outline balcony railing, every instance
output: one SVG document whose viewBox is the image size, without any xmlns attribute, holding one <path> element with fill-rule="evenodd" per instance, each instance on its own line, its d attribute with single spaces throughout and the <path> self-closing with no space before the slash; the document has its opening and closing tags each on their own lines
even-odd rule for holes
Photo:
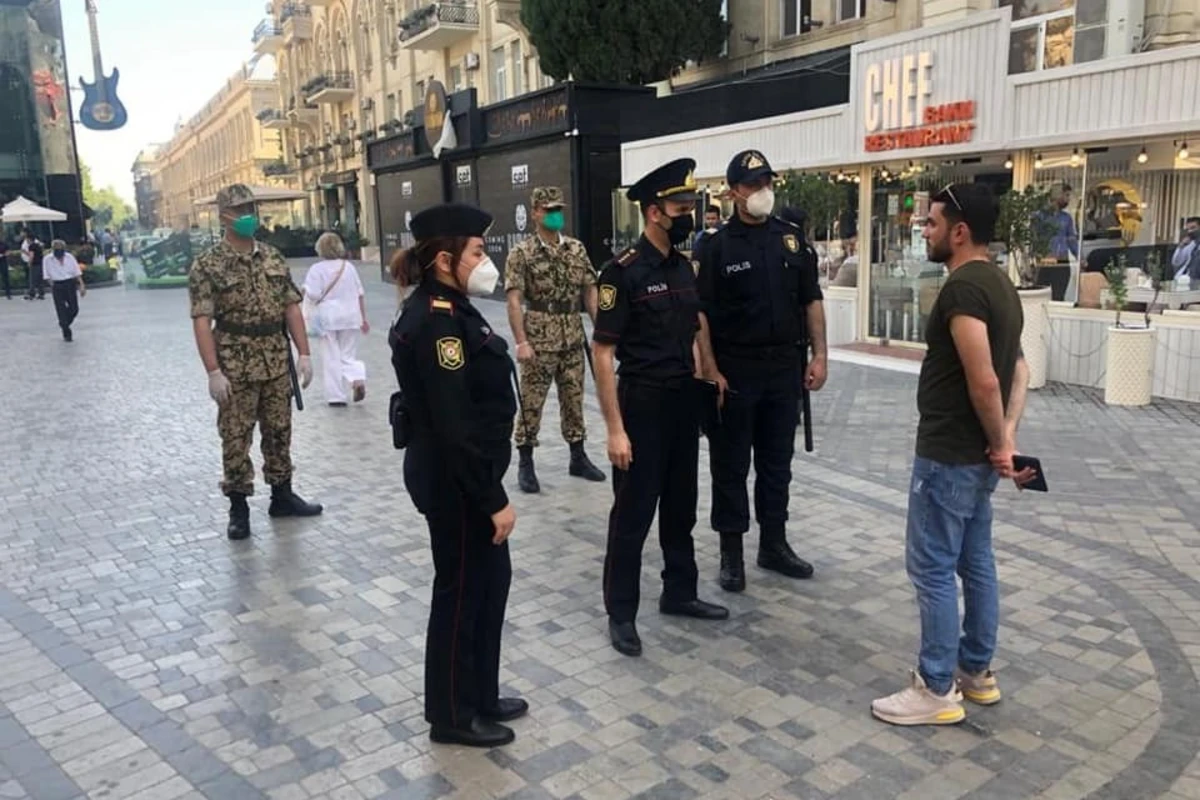
<svg viewBox="0 0 1200 800">
<path fill-rule="evenodd" d="M 269 177 L 281 176 L 291 174 L 293 171 L 292 167 L 283 160 L 276 160 L 271 162 L 264 164 L 262 168 L 262 172 L 264 176 Z"/>
<path fill-rule="evenodd" d="M 259 23 L 254 30 L 252 37 L 252 41 L 255 51 L 261 54 L 274 52 L 280 45 L 283 31 L 280 25 L 269 19 Z"/>
<path fill-rule="evenodd" d="M 412 13 L 401 22 L 399 40 L 403 45 L 417 49 L 441 49 L 477 32 L 480 24 L 480 14 L 477 0 L 441 0 Z"/>
<path fill-rule="evenodd" d="M 301 93 L 311 102 L 340 102 L 353 98 L 353 77 L 351 72 L 335 72 L 318 75 L 304 84 L 301 88 Z"/>
<path fill-rule="evenodd" d="M 265 108 L 257 113 L 256 116 L 261 125 L 267 126 L 274 122 L 282 121 L 286 121 L 286 115 L 278 109 L 274 108 Z"/>
<path fill-rule="evenodd" d="M 306 3 L 294 3 L 290 2 L 284 4 L 280 10 L 279 19 L 280 25 L 293 17 L 307 17 L 311 16 L 311 7 Z"/>
</svg>

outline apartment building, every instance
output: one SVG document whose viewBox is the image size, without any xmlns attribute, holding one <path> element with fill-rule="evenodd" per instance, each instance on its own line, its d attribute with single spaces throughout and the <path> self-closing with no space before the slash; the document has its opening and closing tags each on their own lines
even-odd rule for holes
<svg viewBox="0 0 1200 800">
<path fill-rule="evenodd" d="M 138 154 L 131 169 L 135 191 L 135 200 L 139 227 L 145 230 L 150 230 L 163 226 L 162 192 L 159 183 L 160 174 L 159 167 L 159 156 L 162 146 L 152 144 L 142 149 Z"/>
<path fill-rule="evenodd" d="M 512 0 L 335 0 L 273 0 L 269 14 L 252 33 L 255 53 L 274 56 L 277 62 L 278 96 L 258 113 L 263 126 L 282 135 L 285 167 L 310 198 L 313 225 L 370 234 L 377 229 L 365 154 L 368 143 L 413 126 L 409 113 L 423 104 L 426 87 L 436 79 L 450 92 L 474 87 L 480 105 L 497 102 L 550 83 L 539 71 L 532 47 L 518 28 L 519 3 Z"/>
<path fill-rule="evenodd" d="M 259 118 L 262 110 L 276 104 L 279 91 L 272 67 L 269 61 L 245 66 L 226 81 L 224 85 L 191 119 L 180 123 L 171 139 L 160 147 L 149 171 L 161 195 L 161 224 L 179 229 L 208 222 L 213 210 L 200 202 L 215 195 L 223 186 L 237 182 L 253 186 L 288 186 L 288 178 L 283 168 L 281 135 L 263 125 Z"/>
</svg>

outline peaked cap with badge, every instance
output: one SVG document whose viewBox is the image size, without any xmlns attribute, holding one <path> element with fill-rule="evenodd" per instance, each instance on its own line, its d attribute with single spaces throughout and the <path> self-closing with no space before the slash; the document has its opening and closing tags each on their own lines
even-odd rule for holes
<svg viewBox="0 0 1200 800">
<path fill-rule="evenodd" d="M 419 242 L 440 237 L 484 237 L 493 223 L 493 216 L 475 206 L 459 203 L 450 203 L 433 206 L 423 210 L 413 217 L 410 224 L 410 229 L 415 239 Z"/>
<path fill-rule="evenodd" d="M 730 187 L 754 181 L 766 176 L 775 177 L 777 173 L 772 169 L 767 159 L 759 150 L 745 150 L 735 155 L 728 165 L 726 173 L 726 182 Z"/>
<path fill-rule="evenodd" d="M 696 164 L 695 160 L 688 158 L 673 161 L 657 168 L 643 177 L 627 190 L 627 198 L 644 206 L 663 200 L 670 200 L 680 202 L 693 202 L 700 198 L 694 175 Z"/>
</svg>

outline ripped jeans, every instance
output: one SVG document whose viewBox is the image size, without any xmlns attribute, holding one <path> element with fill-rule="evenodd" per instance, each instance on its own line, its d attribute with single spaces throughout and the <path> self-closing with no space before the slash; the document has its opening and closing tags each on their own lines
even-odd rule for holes
<svg viewBox="0 0 1200 800">
<path fill-rule="evenodd" d="M 956 664 L 972 674 L 989 668 L 995 650 L 999 620 L 999 591 L 992 542 L 992 496 L 999 479 L 990 464 L 950 465 L 918 457 L 914 460 L 909 496 L 906 539 L 906 569 L 916 591 L 921 621 L 921 645 L 918 666 L 923 680 L 932 691 L 945 695 L 952 685 Z M 960 636 L 956 576 L 962 579 L 965 610 Z"/>
</svg>

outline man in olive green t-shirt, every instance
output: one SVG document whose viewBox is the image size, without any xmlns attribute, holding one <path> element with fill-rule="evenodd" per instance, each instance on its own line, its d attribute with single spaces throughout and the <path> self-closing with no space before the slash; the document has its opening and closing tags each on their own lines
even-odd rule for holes
<svg viewBox="0 0 1200 800">
<path fill-rule="evenodd" d="M 918 667 L 908 688 L 871 703 L 875 717 L 897 725 L 952 724 L 965 719 L 962 697 L 984 706 L 1000 701 L 1000 689 L 989 667 L 995 650 L 999 616 L 998 585 L 993 551 L 991 496 L 1001 476 L 1027 483 L 1034 475 L 1013 470 L 1016 431 L 1024 406 L 1029 373 L 1021 352 L 1022 307 L 1013 283 L 989 259 L 988 246 L 994 236 L 999 207 L 990 189 L 982 184 L 954 184 L 934 195 L 924 229 L 929 259 L 945 265 L 949 274 L 929 315 L 926 332 L 927 352 L 921 369 L 917 400 L 920 418 L 909 500 L 906 540 L 906 568 L 917 592 L 921 618 L 921 646 Z M 966 614 L 959 629 L 956 572 L 963 580 Z"/>
</svg>

